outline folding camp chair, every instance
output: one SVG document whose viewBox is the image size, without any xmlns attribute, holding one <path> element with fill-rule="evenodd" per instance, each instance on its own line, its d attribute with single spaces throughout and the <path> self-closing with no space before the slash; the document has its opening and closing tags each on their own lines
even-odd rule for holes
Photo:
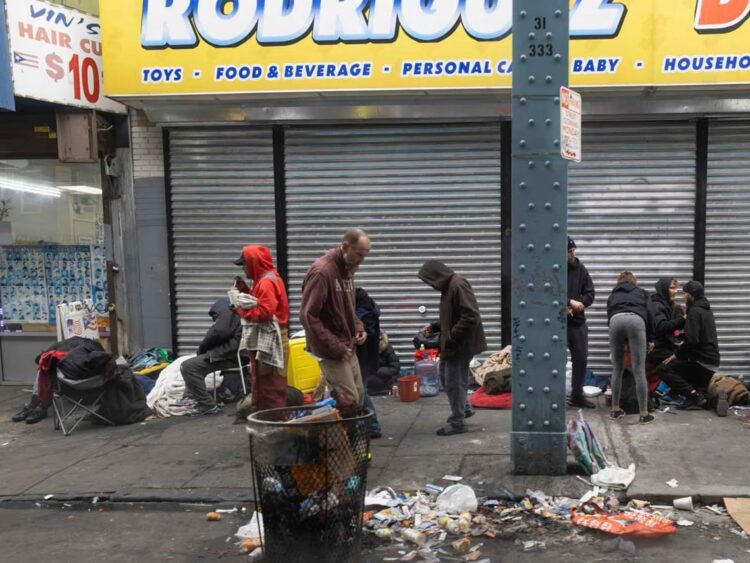
<svg viewBox="0 0 750 563">
<path fill-rule="evenodd" d="M 247 370 L 251 368 L 251 363 L 246 355 L 245 358 L 247 361 L 243 362 L 242 352 L 246 349 L 238 349 L 237 356 L 237 360 L 238 368 L 229 368 L 215 371 L 212 375 L 213 377 L 213 389 L 214 401 L 217 402 L 217 392 L 216 377 L 218 373 L 224 374 L 225 373 L 231 373 L 238 372 L 240 375 L 240 379 L 243 391 L 243 397 L 248 394 L 246 378 L 247 380 Z"/>
<path fill-rule="evenodd" d="M 67 379 L 62 372 L 58 369 L 53 398 L 54 422 L 55 429 L 60 429 L 65 436 L 69 436 L 86 417 L 95 417 L 107 424 L 114 426 L 113 422 L 101 415 L 98 411 L 105 392 L 105 387 L 108 382 L 104 376 L 97 376 L 81 380 Z"/>
</svg>

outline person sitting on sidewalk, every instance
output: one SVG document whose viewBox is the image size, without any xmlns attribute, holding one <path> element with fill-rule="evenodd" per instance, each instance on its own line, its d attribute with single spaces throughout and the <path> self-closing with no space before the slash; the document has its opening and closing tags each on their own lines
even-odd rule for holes
<svg viewBox="0 0 750 563">
<path fill-rule="evenodd" d="M 654 322 L 654 346 L 647 356 L 646 361 L 646 374 L 649 386 L 652 390 L 660 383 L 656 369 L 661 363 L 675 353 L 680 343 L 675 333 L 682 330 L 685 324 L 684 312 L 680 306 L 676 304 L 674 299 L 678 288 L 678 283 L 676 279 L 667 277 L 662 277 L 655 284 L 655 293 L 650 296 Z"/>
<path fill-rule="evenodd" d="M 378 367 L 376 372 L 373 377 L 369 378 L 367 382 L 367 392 L 371 395 L 387 395 L 392 391 L 392 387 L 400 375 L 400 360 L 391 343 L 386 332 L 381 328 L 378 343 Z"/>
<path fill-rule="evenodd" d="M 704 294 L 703 284 L 691 280 L 683 286 L 688 308 L 685 325 L 685 342 L 657 368 L 657 373 L 675 394 L 680 394 L 685 398 L 684 403 L 677 408 L 688 409 L 694 407 L 706 408 L 707 402 L 705 392 L 714 373 L 719 369 L 720 357 L 715 321 L 708 301 Z"/>
<path fill-rule="evenodd" d="M 437 431 L 439 437 L 468 432 L 465 422 L 469 379 L 469 365 L 473 356 L 486 350 L 487 346 L 480 313 L 474 292 L 469 282 L 442 262 L 435 260 L 427 260 L 418 273 L 419 278 L 434 289 L 441 292 L 439 322 L 423 327 L 425 332 L 440 331 L 440 356 L 444 366 L 446 388 L 451 410 L 447 425 Z"/>
<path fill-rule="evenodd" d="M 214 414 L 220 412 L 212 396 L 207 390 L 205 379 L 208 374 L 218 371 L 238 368 L 237 359 L 237 352 L 240 342 L 242 331 L 239 318 L 233 314 L 229 307 L 229 301 L 226 297 L 216 301 L 208 312 L 214 322 L 207 332 L 199 346 L 195 357 L 184 361 L 180 366 L 180 372 L 185 382 L 185 394 L 181 403 L 190 409 L 187 414 L 191 415 Z"/>
</svg>

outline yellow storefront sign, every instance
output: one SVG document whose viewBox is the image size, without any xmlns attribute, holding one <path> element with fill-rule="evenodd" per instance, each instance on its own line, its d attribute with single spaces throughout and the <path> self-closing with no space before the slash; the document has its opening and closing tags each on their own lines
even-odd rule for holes
<svg viewBox="0 0 750 563">
<path fill-rule="evenodd" d="M 107 96 L 127 96 L 269 92 L 406 90 L 493 88 L 511 88 L 511 42 L 512 0 L 226 0 L 100 0 Z M 629 87 L 749 84 L 750 76 L 750 0 L 570 0 L 570 82 L 573 87 Z M 543 38 L 529 44 L 529 56 L 555 56 Z"/>
</svg>

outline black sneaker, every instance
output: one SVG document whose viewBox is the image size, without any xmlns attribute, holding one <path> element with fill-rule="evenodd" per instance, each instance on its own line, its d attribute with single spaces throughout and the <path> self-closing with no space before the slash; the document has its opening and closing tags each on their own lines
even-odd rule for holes
<svg viewBox="0 0 750 563">
<path fill-rule="evenodd" d="M 39 422 L 47 417 L 47 409 L 41 406 L 36 406 L 29 412 L 25 420 L 26 424 L 34 424 Z"/>
<path fill-rule="evenodd" d="M 649 415 L 639 417 L 639 423 L 642 424 L 648 424 L 654 421 L 655 417 L 649 414 Z"/>
<path fill-rule="evenodd" d="M 571 395 L 568 400 L 568 404 L 570 407 L 579 408 L 594 409 L 596 408 L 596 404 L 588 400 L 583 396 L 577 396 Z"/>
<path fill-rule="evenodd" d="M 684 401 L 682 405 L 678 405 L 676 408 L 680 410 L 698 409 L 705 408 L 707 401 L 705 397 L 701 394 L 695 391 L 686 396 Z"/>
<path fill-rule="evenodd" d="M 625 410 L 619 409 L 610 413 L 610 419 L 615 420 L 617 420 L 626 416 Z"/>
<path fill-rule="evenodd" d="M 728 413 L 729 406 L 727 392 L 723 390 L 720 390 L 718 396 L 716 407 L 716 412 L 717 416 L 722 417 L 727 417 Z"/>
<path fill-rule="evenodd" d="M 31 409 L 29 405 L 24 405 L 21 411 L 20 411 L 11 417 L 12 422 L 20 422 L 26 420 L 32 409 Z"/>
</svg>

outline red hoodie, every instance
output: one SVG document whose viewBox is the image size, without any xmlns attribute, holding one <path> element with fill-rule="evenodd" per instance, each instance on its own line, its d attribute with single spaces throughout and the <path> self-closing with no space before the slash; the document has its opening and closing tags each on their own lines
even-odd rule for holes
<svg viewBox="0 0 750 563">
<path fill-rule="evenodd" d="M 242 283 L 243 287 L 239 287 L 240 291 L 253 295 L 258 301 L 257 306 L 250 309 L 234 309 L 238 315 L 253 322 L 267 322 L 272 320 L 274 315 L 282 327 L 288 325 L 289 317 L 289 307 L 286 292 L 282 278 L 275 269 L 271 253 L 267 247 L 259 245 L 249 245 L 244 247 L 242 252 L 244 263 L 243 268 L 247 277 L 253 280 L 252 290 Z"/>
</svg>

